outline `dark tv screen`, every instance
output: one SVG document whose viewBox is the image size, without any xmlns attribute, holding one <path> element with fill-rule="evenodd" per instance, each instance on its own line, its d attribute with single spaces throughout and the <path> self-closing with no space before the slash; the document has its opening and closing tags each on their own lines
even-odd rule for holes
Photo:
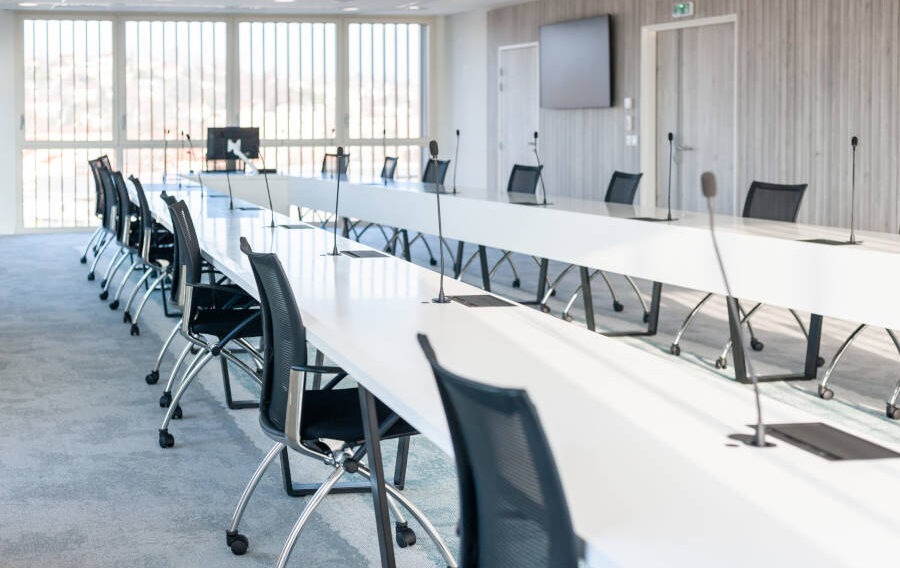
<svg viewBox="0 0 900 568">
<path fill-rule="evenodd" d="M 610 15 L 540 26 L 540 89 L 541 107 L 549 109 L 569 109 L 610 107 L 612 98 L 611 75 Z"/>
</svg>

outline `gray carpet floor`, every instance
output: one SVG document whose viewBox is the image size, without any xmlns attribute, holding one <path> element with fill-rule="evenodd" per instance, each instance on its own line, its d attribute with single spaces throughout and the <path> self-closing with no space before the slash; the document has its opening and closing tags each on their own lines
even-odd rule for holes
<svg viewBox="0 0 900 568">
<path fill-rule="evenodd" d="M 130 337 L 120 315 L 98 300 L 99 282 L 86 281 L 87 268 L 77 262 L 87 233 L 0 237 L 0 521 L 0 566 L 120 567 L 125 566 L 271 566 L 305 501 L 284 495 L 277 463 L 265 476 L 247 510 L 240 530 L 251 539 L 247 556 L 235 558 L 225 545 L 224 532 L 244 485 L 271 444 L 260 431 L 255 410 L 229 411 L 225 406 L 219 366 L 210 365 L 183 400 L 184 418 L 170 426 L 177 445 L 166 451 L 157 446 L 157 430 L 163 415 L 157 401 L 174 356 L 163 363 L 161 384 L 149 387 L 143 380 L 174 320 L 165 318 L 156 298 L 142 319 L 140 337 Z M 815 383 L 766 384 L 763 394 L 869 432 L 877 442 L 900 445 L 900 425 L 883 416 L 884 401 L 900 372 L 897 355 L 885 333 L 871 328 L 856 342 L 834 374 L 836 400 L 823 401 L 814 395 Z M 291 560 L 291 566 L 375 566 L 379 562 L 369 495 L 338 495 L 328 497 L 302 534 Z M 718 380 L 730 381 L 730 369 L 716 370 L 711 366 L 726 337 L 724 302 L 712 301 L 688 334 L 679 359 L 668 354 L 668 346 L 684 315 L 702 294 L 695 291 L 666 287 L 658 336 L 621 339 Z M 412 441 L 407 492 L 435 524 L 454 551 L 458 545 L 453 531 L 458 513 L 453 462 L 421 436 Z M 766 307 L 754 323 L 766 348 L 753 359 L 764 373 L 800 369 L 804 345 L 802 335 L 786 310 Z M 600 281 L 594 287 L 598 326 L 607 330 L 640 326 L 640 309 L 621 277 L 612 276 L 625 311 L 614 313 L 608 293 Z M 536 265 L 526 256 L 516 255 L 523 288 L 511 289 L 512 273 L 505 264 L 496 274 L 494 290 L 514 298 L 527 298 L 537 279 Z M 418 529 L 419 544 L 397 553 L 399 566 L 429 567 L 442 565 L 434 547 Z M 827 319 L 821 352 L 827 360 L 855 324 Z M 326 467 L 296 455 L 292 461 L 295 481 L 319 481 L 326 475 Z M 570 276 L 551 302 L 551 317 L 558 317 L 578 279 Z M 255 397 L 253 382 L 233 371 L 235 398 Z M 414 261 L 428 265 L 426 250 L 417 242 Z M 393 466 L 393 444 L 385 444 L 386 464 Z M 584 320 L 577 301 L 572 326 Z M 464 279 L 480 283 L 477 266 Z M 371 231 L 370 244 L 378 246 L 378 236 Z M 650 283 L 638 282 L 647 297 Z M 552 262 L 551 276 L 563 267 Z"/>
</svg>

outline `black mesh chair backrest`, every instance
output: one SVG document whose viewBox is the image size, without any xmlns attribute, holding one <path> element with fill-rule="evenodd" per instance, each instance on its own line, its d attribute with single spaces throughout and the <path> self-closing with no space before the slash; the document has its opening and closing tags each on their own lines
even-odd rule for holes
<svg viewBox="0 0 900 568">
<path fill-rule="evenodd" d="M 102 167 L 111 168 L 108 156 L 104 155 L 89 161 L 95 186 L 95 214 L 99 216 L 104 215 L 104 191 L 101 180 L 99 170 Z"/>
<path fill-rule="evenodd" d="M 112 175 L 116 191 L 117 203 L 119 212 L 118 233 L 120 238 L 124 244 L 128 244 L 128 237 L 131 203 L 127 185 L 121 172 L 116 170 Z"/>
<path fill-rule="evenodd" d="M 116 230 L 118 227 L 118 201 L 117 188 L 114 181 L 111 169 L 101 164 L 98 168 L 98 172 L 104 196 L 104 210 L 103 214 L 104 224 L 109 230 Z M 112 217 L 115 209 L 116 217 Z"/>
<path fill-rule="evenodd" d="M 450 160 L 437 160 L 437 183 L 441 185 L 443 184 L 448 170 L 449 168 Z M 428 183 L 435 183 L 434 174 L 434 164 L 435 160 L 427 159 L 426 166 L 423 174 L 422 181 Z"/>
<path fill-rule="evenodd" d="M 178 201 L 169 207 L 172 218 L 177 249 L 179 266 L 184 266 L 185 284 L 196 284 L 201 282 L 202 268 L 202 258 L 199 243 L 189 210 L 184 201 Z"/>
<path fill-rule="evenodd" d="M 263 377 L 259 409 L 261 424 L 277 433 L 284 433 L 291 367 L 307 365 L 306 331 L 287 277 L 277 255 L 270 253 L 254 253 L 245 238 L 241 238 L 241 250 L 248 256 L 257 285 L 263 322 L 264 360 Z"/>
<path fill-rule="evenodd" d="M 180 275 L 180 269 L 171 270 L 171 282 L 170 299 L 175 302 L 178 302 Z M 176 224 L 174 215 L 171 210 L 171 206 L 177 202 L 176 198 L 163 191 L 160 196 L 169 210 L 173 225 L 173 230 Z M 175 245 L 173 249 L 173 256 L 172 267 L 180 267 L 180 248 L 176 239 Z"/>
<path fill-rule="evenodd" d="M 337 154 L 327 153 L 324 155 L 321 172 L 323 174 L 335 174 L 338 170 L 338 158 Z M 340 161 L 340 174 L 346 174 L 349 164 L 350 154 L 343 154 Z"/>
<path fill-rule="evenodd" d="M 153 218 L 145 192 L 141 182 L 137 177 L 130 175 L 129 179 L 134 187 L 138 200 L 140 231 L 140 240 L 137 245 L 139 250 L 143 253 L 148 250 L 149 243 L 144 240 L 153 233 Z"/>
<path fill-rule="evenodd" d="M 543 166 L 528 166 L 519 164 L 515 164 L 511 172 L 508 182 L 507 191 L 510 192 L 535 194 Z"/>
<path fill-rule="evenodd" d="M 780 221 L 795 222 L 797 217 L 807 184 L 788 185 L 753 181 L 748 192 L 742 217 Z"/>
<path fill-rule="evenodd" d="M 394 179 L 397 165 L 398 161 L 398 157 L 385 157 L 383 166 L 380 177 L 383 179 Z"/>
<path fill-rule="evenodd" d="M 460 565 L 469 568 L 576 568 L 578 564 L 578 547 L 555 462 L 535 409 L 524 390 L 498 388 L 474 382 L 458 376 L 440 366 L 427 338 L 420 334 L 419 341 L 432 367 L 444 407 L 453 444 L 460 488 L 461 510 L 461 540 Z"/>
<path fill-rule="evenodd" d="M 618 171 L 614 171 L 609 183 L 605 198 L 606 202 L 616 203 L 629 205 L 633 204 L 635 195 L 643 173 L 632 174 Z"/>
</svg>

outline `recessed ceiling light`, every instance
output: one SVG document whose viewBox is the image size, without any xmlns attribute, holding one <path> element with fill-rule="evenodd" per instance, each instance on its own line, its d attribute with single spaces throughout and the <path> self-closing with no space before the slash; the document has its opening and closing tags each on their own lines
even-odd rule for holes
<svg viewBox="0 0 900 568">
<path fill-rule="evenodd" d="M 420 6 L 415 4 L 408 6 L 409 11 L 410 10 L 420 10 Z"/>
<path fill-rule="evenodd" d="M 355 12 L 359 10 L 359 8 L 358 7 L 350 6 L 351 7 L 346 7 L 342 8 L 342 11 L 347 12 Z"/>
<path fill-rule="evenodd" d="M 24 7 L 37 7 L 37 3 L 31 2 L 20 2 L 17 6 Z"/>
<path fill-rule="evenodd" d="M 294 0 L 275 0 L 275 2 L 280 3 L 290 3 L 296 1 Z"/>
</svg>

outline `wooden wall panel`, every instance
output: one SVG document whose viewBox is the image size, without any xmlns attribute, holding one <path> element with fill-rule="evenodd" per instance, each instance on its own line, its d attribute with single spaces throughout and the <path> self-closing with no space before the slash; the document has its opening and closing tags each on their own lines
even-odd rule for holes
<svg viewBox="0 0 900 568">
<path fill-rule="evenodd" d="M 860 136 L 857 165 L 857 216 L 859 228 L 896 232 L 900 223 L 900 108 L 900 3 L 895 0 L 707 0 L 695 3 L 696 17 L 737 14 L 738 83 L 737 88 L 737 181 L 740 200 L 753 179 L 789 182 L 807 181 L 810 186 L 799 217 L 802 222 L 849 226 L 850 136 Z M 602 198 L 612 170 L 638 171 L 640 162 L 639 148 L 625 146 L 625 97 L 635 97 L 633 134 L 639 133 L 640 61 L 640 26 L 671 21 L 671 0 L 542 0 L 492 10 L 488 15 L 488 135 L 489 163 L 496 163 L 497 132 L 496 117 L 497 46 L 536 40 L 541 24 L 604 14 L 613 15 L 614 83 L 614 108 L 541 112 L 542 155 L 547 165 L 545 174 L 549 193 Z M 497 185 L 496 167 L 489 166 L 489 183 Z"/>
</svg>

